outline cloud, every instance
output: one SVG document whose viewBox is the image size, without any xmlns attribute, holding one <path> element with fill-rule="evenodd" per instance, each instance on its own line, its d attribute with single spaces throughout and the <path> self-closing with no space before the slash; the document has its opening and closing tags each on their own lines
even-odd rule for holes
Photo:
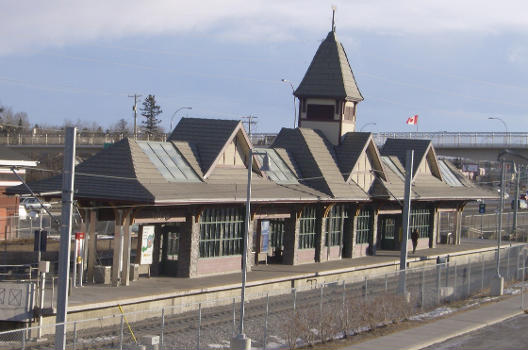
<svg viewBox="0 0 528 350">
<path fill-rule="evenodd" d="M 337 29 L 346 34 L 363 31 L 395 35 L 449 33 L 492 33 L 513 32 L 523 34 L 528 33 L 528 21 L 523 17 L 528 11 L 528 2 L 516 0 L 497 1 L 457 0 L 358 0 L 354 1 L 286 0 L 225 0 L 221 1 L 203 0 L 199 2 L 166 0 L 147 1 L 129 0 L 106 0 L 74 1 L 68 0 L 22 1 L 0 0 L 2 11 L 0 18 L 0 55 L 50 47 L 57 47 L 99 40 L 112 40 L 140 35 L 200 33 L 228 40 L 260 40 L 281 41 L 294 39 L 300 31 L 319 32 L 330 29 L 331 4 L 337 4 Z"/>
</svg>

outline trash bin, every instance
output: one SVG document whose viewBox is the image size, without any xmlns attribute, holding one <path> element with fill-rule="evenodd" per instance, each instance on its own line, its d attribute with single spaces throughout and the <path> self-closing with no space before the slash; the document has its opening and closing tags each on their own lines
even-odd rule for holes
<svg viewBox="0 0 528 350">
<path fill-rule="evenodd" d="M 104 284 L 111 284 L 111 266 L 95 265 L 94 268 L 94 277 L 95 283 Z"/>
<path fill-rule="evenodd" d="M 139 264 L 130 264 L 130 273 L 129 277 L 130 281 L 135 281 L 139 280 Z"/>
</svg>

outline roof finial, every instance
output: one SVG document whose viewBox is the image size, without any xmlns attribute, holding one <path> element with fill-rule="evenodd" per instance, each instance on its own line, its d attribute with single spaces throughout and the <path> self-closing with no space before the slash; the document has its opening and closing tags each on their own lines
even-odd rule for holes
<svg viewBox="0 0 528 350">
<path fill-rule="evenodd" d="M 332 31 L 335 32 L 335 16 L 336 6 L 334 5 L 332 5 L 332 12 L 333 10 L 332 19 Z"/>
</svg>

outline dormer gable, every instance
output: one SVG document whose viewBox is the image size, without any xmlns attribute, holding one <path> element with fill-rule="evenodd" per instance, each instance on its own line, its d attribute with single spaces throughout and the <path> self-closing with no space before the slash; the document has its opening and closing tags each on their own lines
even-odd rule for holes
<svg viewBox="0 0 528 350">
<path fill-rule="evenodd" d="M 380 177 L 385 180 L 386 179 L 385 172 L 378 149 L 373 140 L 371 133 L 357 132 L 350 132 L 345 135 L 341 144 L 335 148 L 340 168 L 345 182 L 349 183 L 353 181 L 358 185 L 366 192 L 370 189 L 376 177 Z"/>
<path fill-rule="evenodd" d="M 442 181 L 442 177 L 441 173 L 433 146 L 430 144 L 424 155 L 415 168 L 415 172 L 413 175 L 413 179 L 417 176 L 424 175 L 428 175 L 433 176 Z M 414 160 L 418 162 L 418 159 Z"/>
<path fill-rule="evenodd" d="M 227 140 L 217 155 L 210 167 L 204 175 L 204 179 L 208 177 L 214 172 L 216 168 L 243 168 L 247 169 L 247 161 L 249 158 L 249 150 L 253 147 L 246 132 L 245 131 L 241 122 L 240 122 L 233 131 L 231 136 Z M 252 167 L 252 171 L 259 175 L 263 175 L 260 169 L 261 169 L 262 165 L 260 161 L 257 157 L 253 156 Z"/>
<path fill-rule="evenodd" d="M 398 158 L 401 164 L 405 167 L 406 153 L 409 150 L 414 150 L 413 173 L 413 179 L 419 174 L 423 175 L 428 173 L 442 181 L 442 177 L 439 168 L 436 156 L 431 140 L 413 139 L 387 139 L 380 152 L 383 156 L 394 156 Z M 428 164 L 424 164 L 425 161 Z"/>
</svg>

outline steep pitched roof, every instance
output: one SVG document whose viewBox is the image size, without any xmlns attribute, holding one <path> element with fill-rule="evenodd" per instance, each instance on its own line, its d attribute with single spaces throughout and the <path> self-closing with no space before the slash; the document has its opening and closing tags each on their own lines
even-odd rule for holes
<svg viewBox="0 0 528 350">
<path fill-rule="evenodd" d="M 335 32 L 331 31 L 319 47 L 302 81 L 294 93 L 295 97 L 320 97 L 339 98 L 354 101 L 362 101 L 363 97 L 359 90 L 345 51 L 342 45 L 337 39 Z"/>
<path fill-rule="evenodd" d="M 350 180 L 351 173 L 355 166 L 360 156 L 364 152 L 366 152 L 368 147 L 372 147 L 374 157 L 373 161 L 375 162 L 374 166 L 378 168 L 379 172 L 376 174 L 385 179 L 384 171 L 379 152 L 373 140 L 371 133 L 365 132 L 348 132 L 344 137 L 340 145 L 335 148 L 339 166 L 346 182 Z"/>
<path fill-rule="evenodd" d="M 337 163 L 336 158 L 332 144 L 328 141 L 320 131 L 312 129 L 304 128 L 291 129 L 283 128 L 275 140 L 271 148 L 282 148 L 286 149 L 289 156 L 293 157 L 298 168 L 301 174 L 299 181 L 304 184 L 335 198 L 351 198 L 359 200 L 368 198 L 365 192 L 354 183 L 346 184 Z"/>
<path fill-rule="evenodd" d="M 180 142 L 187 142 L 197 148 L 198 159 L 202 173 L 206 175 L 228 141 L 233 135 L 237 128 L 242 128 L 241 122 L 236 120 L 204 119 L 206 118 L 182 118 L 167 140 L 169 141 Z"/>
<path fill-rule="evenodd" d="M 413 173 L 413 178 L 415 177 L 417 170 L 422 163 L 424 161 L 428 160 L 432 165 L 431 170 L 433 174 L 441 179 L 441 174 L 436 160 L 436 156 L 431 140 L 419 139 L 398 139 L 388 138 L 380 151 L 381 155 L 388 156 L 396 156 L 405 169 L 406 155 L 406 150 L 414 150 Z"/>
</svg>

